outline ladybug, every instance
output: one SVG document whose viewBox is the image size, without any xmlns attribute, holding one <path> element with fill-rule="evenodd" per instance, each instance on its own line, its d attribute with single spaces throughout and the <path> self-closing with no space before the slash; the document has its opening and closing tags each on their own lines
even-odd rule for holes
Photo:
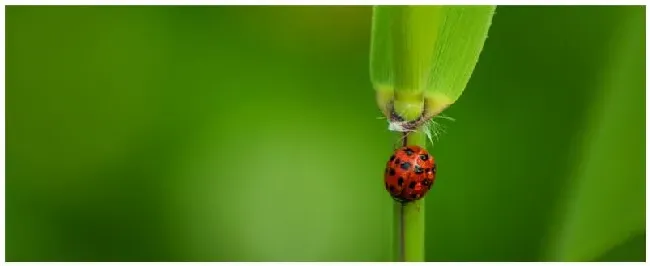
<svg viewBox="0 0 650 266">
<path fill-rule="evenodd" d="M 386 189 L 394 199 L 403 203 L 410 202 L 422 198 L 430 189 L 434 182 L 436 174 L 436 164 L 433 157 L 425 149 L 418 146 L 406 146 L 395 150 L 386 165 L 384 177 L 385 185 Z"/>
</svg>

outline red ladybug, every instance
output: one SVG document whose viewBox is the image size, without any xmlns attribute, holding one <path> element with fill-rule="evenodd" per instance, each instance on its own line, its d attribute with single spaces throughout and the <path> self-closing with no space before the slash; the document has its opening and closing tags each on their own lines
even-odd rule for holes
<svg viewBox="0 0 650 266">
<path fill-rule="evenodd" d="M 396 149 L 387 163 L 384 176 L 385 186 L 387 190 L 395 200 L 402 202 L 408 202 L 420 199 L 429 191 L 434 182 L 436 174 L 436 164 L 433 157 L 424 149 L 418 146 L 407 146 Z"/>
</svg>

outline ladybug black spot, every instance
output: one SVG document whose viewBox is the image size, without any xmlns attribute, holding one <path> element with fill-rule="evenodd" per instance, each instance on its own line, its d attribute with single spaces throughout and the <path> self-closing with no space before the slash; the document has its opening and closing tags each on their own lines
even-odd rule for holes
<svg viewBox="0 0 650 266">
<path fill-rule="evenodd" d="M 436 166 L 434 163 L 432 170 L 431 170 L 435 175 L 436 171 Z"/>
<path fill-rule="evenodd" d="M 401 187 L 404 181 L 403 177 L 399 177 L 398 180 L 398 186 Z"/>
<path fill-rule="evenodd" d="M 389 188 L 390 192 L 394 192 L 396 188 L 392 185 L 390 185 Z"/>
<path fill-rule="evenodd" d="M 430 187 L 431 185 L 431 181 L 429 179 L 425 179 L 420 183 L 424 186 Z"/>
<path fill-rule="evenodd" d="M 414 170 L 415 173 L 418 174 L 422 174 L 424 172 L 422 168 L 418 165 L 415 165 Z"/>
<path fill-rule="evenodd" d="M 403 162 L 400 166 L 403 170 L 408 170 L 411 166 L 411 164 L 407 162 Z"/>
<path fill-rule="evenodd" d="M 416 182 L 412 181 L 409 185 L 410 190 L 411 189 L 414 189 L 416 184 Z"/>
<path fill-rule="evenodd" d="M 413 150 L 409 148 L 405 148 L 403 151 L 409 156 L 411 156 L 414 152 Z"/>
<path fill-rule="evenodd" d="M 401 162 L 399 158 L 398 158 L 393 162 L 397 165 L 399 165 Z"/>
<path fill-rule="evenodd" d="M 393 161 L 395 159 L 395 155 L 392 155 L 389 160 L 389 161 Z"/>
<path fill-rule="evenodd" d="M 429 157 L 428 154 L 420 154 L 420 156 L 419 156 L 421 160 L 425 161 L 428 160 Z"/>
<path fill-rule="evenodd" d="M 395 174 L 395 170 L 392 168 L 389 169 L 389 174 L 390 176 L 394 176 Z"/>
</svg>

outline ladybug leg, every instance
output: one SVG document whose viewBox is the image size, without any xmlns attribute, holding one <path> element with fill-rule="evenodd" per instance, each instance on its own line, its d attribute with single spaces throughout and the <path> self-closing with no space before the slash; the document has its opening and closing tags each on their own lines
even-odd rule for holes
<svg viewBox="0 0 650 266">
<path fill-rule="evenodd" d="M 402 142 L 402 146 L 406 147 L 408 145 L 407 142 L 407 137 L 409 133 L 410 132 L 405 132 L 403 133 Z"/>
<path fill-rule="evenodd" d="M 394 148 L 395 149 L 396 149 L 403 146 L 407 146 L 407 137 L 410 132 L 402 132 L 401 136 L 397 142 L 395 143 Z M 400 144 L 397 144 L 398 143 Z"/>
</svg>

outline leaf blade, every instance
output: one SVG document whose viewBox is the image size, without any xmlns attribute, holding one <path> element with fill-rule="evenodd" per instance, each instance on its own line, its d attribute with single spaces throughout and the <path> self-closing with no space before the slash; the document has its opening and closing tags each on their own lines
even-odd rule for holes
<svg viewBox="0 0 650 266">
<path fill-rule="evenodd" d="M 409 102 L 428 100 L 426 104 L 427 115 L 434 116 L 459 98 L 465 88 L 482 50 L 496 6 L 376 6 L 374 10 L 370 62 L 370 72 L 371 80 L 378 95 L 378 103 L 386 115 L 387 111 L 385 106 L 392 98 L 386 95 L 393 93 L 396 102 L 401 100 Z M 411 116 L 412 110 L 400 112 L 397 113 L 406 113 Z"/>
</svg>

